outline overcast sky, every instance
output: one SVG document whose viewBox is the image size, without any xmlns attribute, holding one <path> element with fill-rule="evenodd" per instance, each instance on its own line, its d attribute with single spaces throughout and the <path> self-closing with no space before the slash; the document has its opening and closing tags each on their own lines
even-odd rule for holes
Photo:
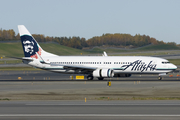
<svg viewBox="0 0 180 120">
<path fill-rule="evenodd" d="M 18 32 L 17 25 L 25 25 L 28 30 L 33 34 L 43 34 L 46 36 L 55 36 L 60 37 L 67 36 L 65 37 L 76 36 L 83 37 L 87 39 L 96 36 L 100 36 L 105 33 L 125 33 L 133 35 L 137 34 L 144 35 L 142 34 L 148 35 L 157 39 L 158 40 L 162 40 L 166 42 L 175 42 L 180 44 L 180 0 L 0 0 L 0 28 L 5 29 L 14 29 L 17 35 Z"/>
</svg>

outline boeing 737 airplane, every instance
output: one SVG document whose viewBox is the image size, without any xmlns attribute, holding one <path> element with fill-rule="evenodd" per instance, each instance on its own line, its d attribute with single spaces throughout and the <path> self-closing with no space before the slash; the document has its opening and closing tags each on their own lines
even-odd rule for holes
<svg viewBox="0 0 180 120">
<path fill-rule="evenodd" d="M 161 76 L 173 71 L 177 69 L 177 67 L 173 64 L 168 61 L 168 60 L 156 57 L 133 56 L 107 56 L 106 52 L 104 56 L 60 56 L 49 53 L 43 50 L 24 25 L 18 25 L 18 29 L 19 31 L 23 49 L 25 57 L 22 58 L 23 62 L 24 63 L 34 67 L 55 72 L 70 74 L 87 74 L 87 80 L 91 80 L 95 77 L 99 79 L 99 80 L 103 80 L 104 78 L 115 77 L 129 77 L 133 74 L 156 74 L 160 77 L 157 78 L 160 80 L 163 78 Z"/>
</svg>

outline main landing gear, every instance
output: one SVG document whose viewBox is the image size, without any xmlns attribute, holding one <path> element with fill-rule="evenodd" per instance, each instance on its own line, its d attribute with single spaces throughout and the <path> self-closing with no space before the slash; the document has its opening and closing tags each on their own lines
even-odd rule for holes
<svg viewBox="0 0 180 120">
<path fill-rule="evenodd" d="M 94 77 L 92 75 L 88 75 L 87 78 L 87 80 L 93 80 Z M 103 80 L 105 78 L 101 77 L 98 77 L 98 80 Z"/>
<path fill-rule="evenodd" d="M 93 80 L 94 77 L 92 75 L 88 75 L 87 78 L 87 80 Z"/>
<path fill-rule="evenodd" d="M 103 80 L 104 78 L 103 77 L 99 77 L 98 80 Z"/>
</svg>

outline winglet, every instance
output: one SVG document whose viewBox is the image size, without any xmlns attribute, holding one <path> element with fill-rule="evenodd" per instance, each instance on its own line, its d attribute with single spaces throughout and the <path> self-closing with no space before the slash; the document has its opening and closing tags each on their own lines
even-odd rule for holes
<svg viewBox="0 0 180 120">
<path fill-rule="evenodd" d="M 106 52 L 104 50 L 103 56 L 107 57 L 108 56 Z"/>
</svg>

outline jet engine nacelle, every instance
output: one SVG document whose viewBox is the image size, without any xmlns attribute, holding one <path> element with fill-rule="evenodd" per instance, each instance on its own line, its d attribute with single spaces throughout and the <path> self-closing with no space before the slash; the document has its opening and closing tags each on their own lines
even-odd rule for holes
<svg viewBox="0 0 180 120">
<path fill-rule="evenodd" d="M 95 69 L 97 70 L 93 71 L 93 76 L 96 77 L 104 78 L 105 77 L 113 77 L 114 75 L 114 71 L 111 69 Z"/>
</svg>

